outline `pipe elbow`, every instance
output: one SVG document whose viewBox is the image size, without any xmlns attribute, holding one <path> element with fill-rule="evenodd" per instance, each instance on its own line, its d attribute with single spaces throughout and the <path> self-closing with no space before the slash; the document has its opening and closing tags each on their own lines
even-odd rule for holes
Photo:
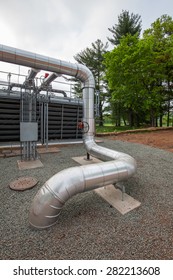
<svg viewBox="0 0 173 280">
<path fill-rule="evenodd" d="M 35 197 L 31 205 L 29 216 L 29 221 L 30 225 L 36 228 L 40 228 L 41 229 L 49 227 L 56 223 L 57 220 L 62 208 L 68 199 L 69 199 L 76 194 L 84 191 L 85 186 L 82 168 L 78 167 L 73 167 L 62 171 L 56 174 L 47 181 L 38 192 Z"/>
<path fill-rule="evenodd" d="M 54 193 L 51 192 L 46 183 L 45 183 L 35 196 L 31 205 L 31 206 L 29 214 L 29 222 L 32 227 L 43 229 L 51 226 L 56 222 L 59 215 L 63 206 L 63 202 L 58 199 L 57 198 Z"/>
<path fill-rule="evenodd" d="M 95 81 L 94 77 L 92 73 L 89 69 L 89 68 L 82 64 L 79 64 L 77 65 L 78 69 L 76 76 L 76 78 L 77 78 L 83 82 L 84 83 L 84 87 L 95 88 Z"/>
<path fill-rule="evenodd" d="M 127 167 L 128 175 L 129 178 L 135 174 L 137 169 L 137 164 L 135 159 L 131 157 L 131 159 L 127 162 L 126 163 Z"/>
</svg>

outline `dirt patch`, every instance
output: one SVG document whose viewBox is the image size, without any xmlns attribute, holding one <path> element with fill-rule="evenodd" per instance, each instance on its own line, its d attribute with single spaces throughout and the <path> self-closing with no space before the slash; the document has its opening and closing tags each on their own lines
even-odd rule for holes
<svg viewBox="0 0 173 280">
<path fill-rule="evenodd" d="M 173 152 L 173 129 L 169 130 L 163 130 L 148 132 L 129 133 L 119 134 L 105 137 L 108 139 L 125 141 L 130 142 L 138 143 L 155 147 L 166 150 L 172 152 Z"/>
</svg>

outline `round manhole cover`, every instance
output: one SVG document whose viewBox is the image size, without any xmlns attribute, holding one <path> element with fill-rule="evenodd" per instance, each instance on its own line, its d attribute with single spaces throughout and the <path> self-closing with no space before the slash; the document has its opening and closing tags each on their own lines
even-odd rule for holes
<svg viewBox="0 0 173 280">
<path fill-rule="evenodd" d="M 35 186 L 38 182 L 38 180 L 32 177 L 21 177 L 13 181 L 9 184 L 9 187 L 14 190 L 24 190 L 29 189 Z"/>
</svg>

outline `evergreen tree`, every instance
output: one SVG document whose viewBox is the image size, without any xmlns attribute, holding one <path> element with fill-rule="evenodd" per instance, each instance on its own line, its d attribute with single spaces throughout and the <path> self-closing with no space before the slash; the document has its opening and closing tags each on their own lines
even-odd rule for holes
<svg viewBox="0 0 173 280">
<path fill-rule="evenodd" d="M 129 11 L 123 10 L 122 9 L 122 13 L 118 16 L 118 23 L 111 27 L 113 28 L 108 28 L 109 31 L 113 34 L 113 38 L 108 38 L 108 39 L 113 45 L 117 45 L 120 44 L 120 39 L 124 36 L 128 35 L 129 34 L 133 36 L 133 35 L 137 34 L 139 38 L 142 27 L 141 28 L 142 23 L 141 16 L 137 14 L 129 13 Z"/>
</svg>

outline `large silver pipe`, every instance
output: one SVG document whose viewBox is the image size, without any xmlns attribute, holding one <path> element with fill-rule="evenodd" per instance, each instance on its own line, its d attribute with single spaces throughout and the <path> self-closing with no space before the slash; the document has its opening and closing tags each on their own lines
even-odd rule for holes
<svg viewBox="0 0 173 280">
<path fill-rule="evenodd" d="M 37 228 L 46 228 L 56 223 L 59 214 L 66 201 L 74 195 L 78 193 L 91 190 L 110 184 L 114 184 L 120 181 L 124 181 L 133 175 L 136 171 L 136 161 L 129 155 L 98 146 L 95 142 L 94 137 L 95 130 L 94 111 L 94 95 L 95 83 L 94 78 L 90 70 L 86 67 L 80 64 L 74 64 L 24 51 L 0 45 L 0 60 L 8 62 L 22 65 L 57 73 L 77 77 L 83 84 L 83 120 L 88 129 L 86 134 L 84 134 L 83 140 L 88 153 L 103 160 L 112 160 L 107 162 L 103 162 L 98 164 L 73 167 L 62 171 L 56 174 L 45 183 L 35 196 L 30 209 L 29 221 L 31 225 Z"/>
<path fill-rule="evenodd" d="M 56 79 L 59 75 L 57 73 L 53 73 L 46 78 L 44 80 L 40 86 L 40 91 L 43 87 L 44 88 L 50 85 L 52 81 Z"/>
<path fill-rule="evenodd" d="M 83 65 L 71 63 L 56 59 L 37 54 L 30 52 L 3 45 L 0 45 L 0 61 L 2 61 L 33 68 L 35 69 L 48 71 L 57 73 L 58 74 L 70 75 L 79 79 L 83 82 L 85 82 L 85 85 L 94 87 L 95 85 L 94 81 L 93 76 L 89 69 Z"/>
<path fill-rule="evenodd" d="M 36 76 L 39 71 L 38 69 L 32 69 L 34 68 L 30 69 L 27 77 L 26 78 L 25 83 L 32 83 Z"/>
<path fill-rule="evenodd" d="M 47 90 L 50 85 L 56 78 L 60 76 L 60 75 L 56 73 L 53 73 L 50 75 L 46 78 L 45 78 L 41 84 L 38 89 L 39 92 L 43 90 Z M 56 89 L 52 89 L 52 87 L 48 89 L 50 90 L 48 91 L 52 92 L 59 93 L 64 95 L 64 97 L 67 97 L 67 95 L 65 91 Z"/>
</svg>

